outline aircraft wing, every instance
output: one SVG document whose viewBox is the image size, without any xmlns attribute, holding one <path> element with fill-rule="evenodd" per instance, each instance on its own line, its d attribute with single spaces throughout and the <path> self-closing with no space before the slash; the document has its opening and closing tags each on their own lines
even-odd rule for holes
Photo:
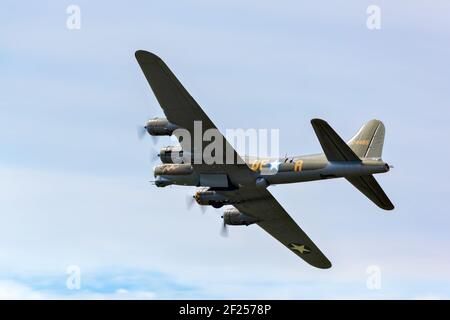
<svg viewBox="0 0 450 320">
<path fill-rule="evenodd" d="M 272 236 L 309 264 L 315 267 L 325 269 L 331 267 L 331 263 L 307 235 L 297 224 L 267 189 L 243 188 L 235 191 L 224 191 L 223 193 L 232 199 L 243 202 L 233 205 L 236 209 L 245 214 L 260 220 L 257 224 Z"/>
<path fill-rule="evenodd" d="M 140 50 L 134 54 L 147 80 L 167 118 L 171 122 L 181 127 L 193 132 L 194 126 L 194 121 L 202 121 L 202 125 L 204 130 L 211 128 L 216 128 L 215 126 L 198 104 L 178 80 L 168 67 L 159 57 L 152 53 Z"/>
<path fill-rule="evenodd" d="M 159 57 L 152 53 L 140 50 L 135 53 L 136 58 L 168 121 L 181 127 L 189 131 L 192 137 L 194 137 L 194 121 L 201 121 L 202 129 L 201 134 L 208 129 L 216 129 L 223 140 L 223 164 L 227 163 L 226 160 L 226 151 L 233 153 L 234 165 L 207 165 L 200 167 L 205 171 L 220 171 L 225 172 L 236 171 L 239 167 L 242 175 L 242 171 L 248 171 L 245 175 L 249 177 L 251 171 L 242 159 L 224 137 L 219 132 L 213 123 L 202 109 L 167 66 Z M 202 145 L 201 150 L 193 150 L 194 145 L 193 142 L 191 152 L 203 152 L 205 145 L 211 143 L 202 141 Z"/>
<path fill-rule="evenodd" d="M 241 203 L 234 205 L 237 209 L 244 213 L 259 219 L 258 225 L 310 264 L 319 268 L 328 268 L 332 266 L 328 260 L 268 191 L 255 188 L 255 177 L 253 173 L 237 153 L 221 134 L 223 141 L 224 151 L 233 151 L 235 162 L 227 165 L 224 158 L 223 164 L 203 165 L 194 164 L 195 169 L 201 171 L 209 171 L 215 173 L 226 173 L 230 180 L 241 188 L 220 192 L 225 194 L 231 199 L 237 200 Z M 188 130 L 194 136 L 194 121 L 201 121 L 203 132 L 208 129 L 218 129 L 166 65 L 159 57 L 152 53 L 144 51 L 136 51 L 135 56 L 168 121 Z"/>
</svg>

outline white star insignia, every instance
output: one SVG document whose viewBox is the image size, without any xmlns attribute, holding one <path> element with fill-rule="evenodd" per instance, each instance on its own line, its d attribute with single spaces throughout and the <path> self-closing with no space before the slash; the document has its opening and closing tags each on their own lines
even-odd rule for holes
<svg viewBox="0 0 450 320">
<path fill-rule="evenodd" d="M 278 171 L 279 165 L 282 163 L 277 160 L 275 161 L 270 163 L 270 170 L 276 169 L 274 170 Z"/>
<path fill-rule="evenodd" d="M 289 246 L 291 249 L 292 250 L 298 251 L 299 253 L 303 254 L 311 252 L 311 250 L 307 247 L 305 245 L 301 245 L 293 243 L 292 242 Z"/>
</svg>

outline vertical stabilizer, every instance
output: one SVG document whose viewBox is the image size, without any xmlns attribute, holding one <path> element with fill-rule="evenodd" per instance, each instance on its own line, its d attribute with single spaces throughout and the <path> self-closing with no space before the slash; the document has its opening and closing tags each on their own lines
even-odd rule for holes
<svg viewBox="0 0 450 320">
<path fill-rule="evenodd" d="M 385 128 L 382 122 L 378 120 L 371 120 L 360 128 L 356 135 L 348 142 L 348 144 L 355 154 L 360 158 L 374 158 L 381 159 L 384 140 L 385 134 Z"/>
</svg>

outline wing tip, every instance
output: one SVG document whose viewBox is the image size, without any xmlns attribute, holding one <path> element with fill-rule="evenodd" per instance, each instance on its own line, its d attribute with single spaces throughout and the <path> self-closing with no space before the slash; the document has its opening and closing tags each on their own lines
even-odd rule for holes
<svg viewBox="0 0 450 320">
<path fill-rule="evenodd" d="M 332 267 L 332 263 L 328 260 L 321 262 L 318 264 L 314 264 L 313 266 L 318 268 L 321 269 L 330 269 Z"/>
<path fill-rule="evenodd" d="M 319 118 L 312 118 L 314 119 L 310 119 L 312 120 L 310 121 L 312 125 L 318 124 L 322 124 L 326 123 L 324 124 L 328 123 L 324 120 Z"/>
<path fill-rule="evenodd" d="M 137 50 L 135 53 L 135 57 L 139 62 L 139 60 L 148 59 L 157 60 L 161 60 L 161 58 L 155 54 L 151 52 L 143 50 Z"/>
</svg>

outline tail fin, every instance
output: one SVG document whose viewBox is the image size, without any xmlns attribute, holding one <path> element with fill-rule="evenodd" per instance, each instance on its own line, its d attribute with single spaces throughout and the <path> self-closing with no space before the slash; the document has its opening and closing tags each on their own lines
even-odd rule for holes
<svg viewBox="0 0 450 320">
<path fill-rule="evenodd" d="M 361 161 L 360 158 L 377 158 L 381 159 L 385 130 L 383 123 L 378 120 L 372 120 L 365 124 L 351 140 L 346 144 L 336 132 L 331 127 L 326 121 L 319 119 L 312 119 L 311 123 L 313 127 L 326 156 L 329 161 Z M 364 175 L 362 176 L 348 176 L 346 179 L 379 207 L 386 210 L 393 210 L 394 206 L 375 179 L 372 175 Z"/>
<path fill-rule="evenodd" d="M 363 125 L 354 137 L 348 141 L 348 144 L 355 154 L 360 158 L 381 158 L 385 134 L 385 128 L 382 122 L 374 119 L 370 121 Z"/>
</svg>

